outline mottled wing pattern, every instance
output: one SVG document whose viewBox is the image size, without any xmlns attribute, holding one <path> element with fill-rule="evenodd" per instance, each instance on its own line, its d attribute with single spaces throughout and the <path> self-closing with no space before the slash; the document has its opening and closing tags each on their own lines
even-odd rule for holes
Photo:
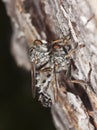
<svg viewBox="0 0 97 130">
<path fill-rule="evenodd" d="M 48 50 L 47 45 L 46 43 L 42 43 L 41 41 L 37 40 L 35 41 L 34 42 L 32 47 L 31 47 L 29 51 L 31 63 L 32 63 L 32 92 L 35 98 L 35 94 L 36 95 L 38 96 L 38 100 L 42 103 L 42 105 L 46 107 L 50 107 L 52 103 L 50 96 L 47 91 L 49 86 L 49 83 L 51 79 L 51 68 L 49 62 L 49 54 Z"/>
<path fill-rule="evenodd" d="M 69 67 L 69 64 L 70 60 L 65 58 L 66 54 L 66 49 L 63 44 L 62 46 L 60 43 L 50 44 L 50 45 L 44 42 L 42 42 L 38 40 L 37 40 L 35 41 L 34 41 L 33 45 L 30 49 L 30 59 L 32 63 L 32 81 L 33 85 L 32 86 L 32 90 L 34 94 L 33 93 L 34 97 L 37 93 L 38 97 L 38 99 L 42 104 L 42 105 L 46 107 L 50 107 L 52 103 L 56 101 L 57 99 L 57 90 L 59 86 L 59 80 L 58 78 L 60 74 L 63 70 L 65 75 Z M 50 90 L 52 90 L 54 94 L 54 100 L 51 95 Z"/>
</svg>

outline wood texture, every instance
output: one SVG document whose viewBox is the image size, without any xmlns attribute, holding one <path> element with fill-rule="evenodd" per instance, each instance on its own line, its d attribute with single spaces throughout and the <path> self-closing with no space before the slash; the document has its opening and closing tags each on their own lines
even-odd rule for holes
<svg viewBox="0 0 97 130">
<path fill-rule="evenodd" d="M 97 128 L 97 72 L 97 44 L 97 19 L 92 5 L 89 1 L 83 0 L 46 0 L 4 0 L 8 13 L 11 18 L 14 31 L 12 41 L 12 46 L 11 50 L 16 60 L 18 65 L 25 67 L 27 69 L 32 69 L 26 52 L 27 46 L 31 46 L 32 42 L 36 39 L 44 40 L 48 42 L 51 42 L 57 39 L 63 39 L 68 33 L 71 37 L 70 44 L 73 50 L 77 44 L 78 45 L 77 49 L 71 56 L 74 61 L 74 63 L 77 68 L 76 70 L 72 69 L 72 76 L 74 80 L 69 80 L 67 81 L 70 86 L 74 85 L 74 88 L 67 89 L 67 91 L 65 94 L 63 88 L 58 90 L 58 101 L 53 103 L 51 110 L 55 125 L 57 130 L 96 130 Z M 80 48 L 83 44 L 85 47 Z"/>
</svg>

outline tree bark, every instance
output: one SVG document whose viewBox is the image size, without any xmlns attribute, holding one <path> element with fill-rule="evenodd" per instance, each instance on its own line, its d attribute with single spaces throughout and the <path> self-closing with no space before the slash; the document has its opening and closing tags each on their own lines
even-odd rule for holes
<svg viewBox="0 0 97 130">
<path fill-rule="evenodd" d="M 34 40 L 38 39 L 47 41 L 49 43 L 58 39 L 64 39 L 68 33 L 71 39 L 69 44 L 70 44 L 73 51 L 77 45 L 77 49 L 73 52 L 75 53 L 69 55 L 73 58 L 73 63 L 76 69 L 71 69 L 72 75 L 73 78 L 66 81 L 69 86 L 73 86 L 74 88 L 71 87 L 66 89 L 64 94 L 64 88 L 58 89 L 58 100 L 52 103 L 51 111 L 52 115 L 56 129 L 61 130 L 97 130 L 97 77 L 96 79 L 97 73 L 97 64 L 96 60 L 97 52 L 96 54 L 97 46 L 97 14 L 95 14 L 94 5 L 92 0 L 92 5 L 89 0 L 72 0 L 74 1 L 66 0 L 13 0 L 15 1 L 9 0 L 2 0 L 5 2 L 8 13 L 12 21 L 13 29 L 14 30 L 12 40 L 12 44 L 11 48 L 12 54 L 16 60 L 18 65 L 23 67 L 29 70 L 31 69 L 31 65 L 26 51 L 32 44 Z M 51 89 L 51 92 L 54 99 L 54 94 Z"/>
</svg>

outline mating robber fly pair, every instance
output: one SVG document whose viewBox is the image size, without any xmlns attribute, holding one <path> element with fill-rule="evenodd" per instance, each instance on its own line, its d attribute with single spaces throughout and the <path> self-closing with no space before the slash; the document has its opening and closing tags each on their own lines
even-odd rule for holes
<svg viewBox="0 0 97 130">
<path fill-rule="evenodd" d="M 70 68 L 71 63 L 69 53 L 70 49 L 70 45 L 68 45 L 70 39 L 68 36 L 64 38 L 66 39 L 61 39 L 51 42 L 53 43 L 48 43 L 43 41 L 43 42 L 39 40 L 35 40 L 29 50 L 30 59 L 32 66 L 32 72 L 31 70 L 32 76 L 32 89 L 33 97 L 38 97 L 38 99 L 42 104 L 43 106 L 47 107 L 51 107 L 52 103 L 57 99 L 57 90 L 60 86 L 60 73 L 63 72 L 64 72 L 64 75 L 67 76 Z M 54 93 L 54 98 L 53 100 L 50 94 L 50 91 L 51 89 Z"/>
</svg>

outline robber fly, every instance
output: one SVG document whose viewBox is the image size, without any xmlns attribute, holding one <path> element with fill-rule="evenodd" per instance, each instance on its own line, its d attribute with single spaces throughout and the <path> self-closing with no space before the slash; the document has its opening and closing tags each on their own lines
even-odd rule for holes
<svg viewBox="0 0 97 130">
<path fill-rule="evenodd" d="M 55 100 L 57 99 L 57 95 L 56 93 L 59 86 L 58 80 L 60 73 L 60 72 L 65 71 L 63 72 L 67 75 L 70 64 L 70 58 L 66 57 L 70 48 L 67 44 L 70 39 L 65 38 L 65 40 L 62 39 L 58 40 L 55 41 L 51 43 L 43 42 L 39 40 L 35 40 L 29 50 L 30 59 L 32 66 L 32 89 L 33 97 L 34 97 L 38 96 L 38 100 L 42 103 L 42 105 L 46 107 L 50 107 Z M 53 100 L 50 94 L 50 90 L 53 89 L 54 93 L 54 98 Z"/>
</svg>

